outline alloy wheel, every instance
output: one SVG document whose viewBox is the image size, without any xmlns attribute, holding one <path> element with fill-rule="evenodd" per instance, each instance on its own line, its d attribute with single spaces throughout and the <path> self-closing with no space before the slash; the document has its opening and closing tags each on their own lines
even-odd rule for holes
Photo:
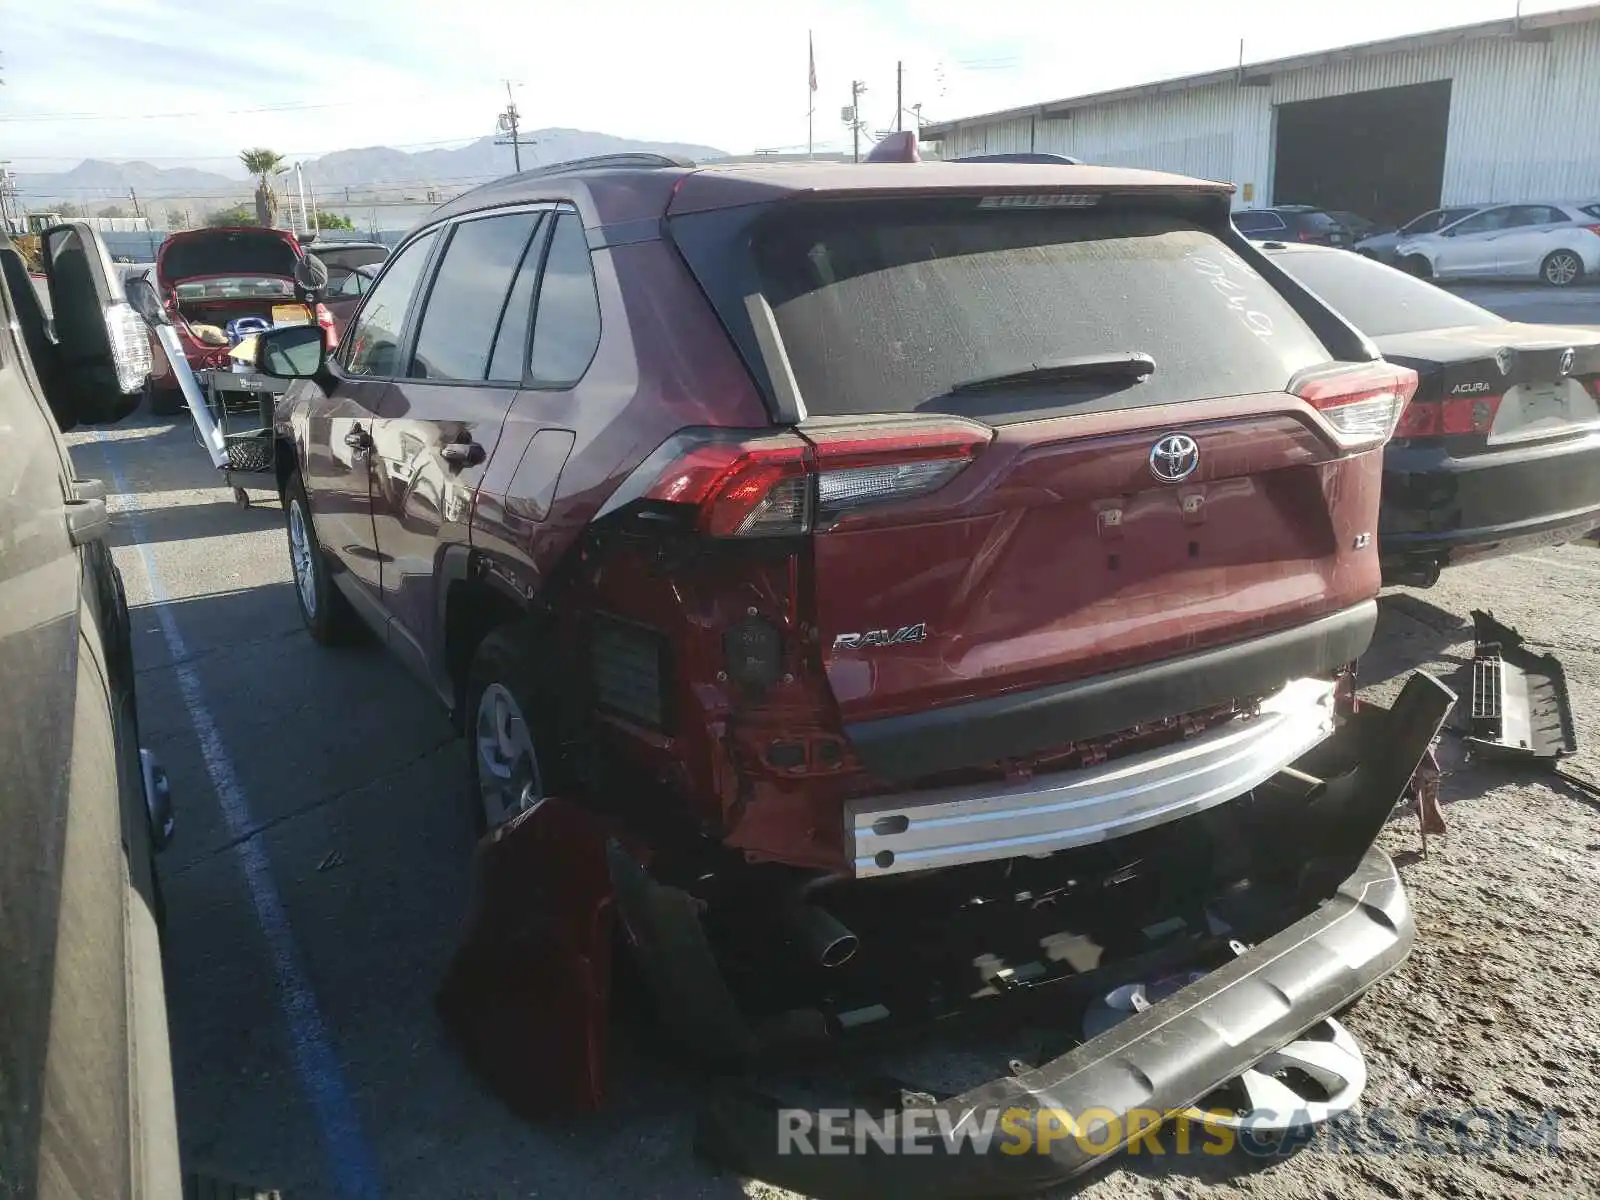
<svg viewBox="0 0 1600 1200">
<path fill-rule="evenodd" d="M 1574 282 L 1581 270 L 1581 265 L 1575 255 L 1569 252 L 1559 252 L 1550 256 L 1545 265 L 1545 278 L 1551 285 L 1564 286 Z"/>
<path fill-rule="evenodd" d="M 298 498 L 290 501 L 288 518 L 291 564 L 298 593 L 308 618 L 314 619 L 317 612 L 317 587 L 315 575 L 314 551 L 306 517 Z"/>
<path fill-rule="evenodd" d="M 480 696 L 475 719 L 475 738 L 478 786 L 486 827 L 492 830 L 521 813 L 537 808 L 544 798 L 541 776 L 528 724 L 515 697 L 501 683 L 491 683 Z"/>
</svg>

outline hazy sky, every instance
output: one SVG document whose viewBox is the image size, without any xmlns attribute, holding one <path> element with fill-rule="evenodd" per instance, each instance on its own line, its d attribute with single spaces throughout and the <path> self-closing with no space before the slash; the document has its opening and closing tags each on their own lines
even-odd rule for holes
<svg viewBox="0 0 1600 1200">
<path fill-rule="evenodd" d="M 192 0 L 0 0 L 0 158 L 21 171 L 65 170 L 84 157 L 142 158 L 165 166 L 187 164 L 237 174 L 237 149 L 262 144 L 299 158 L 335 149 L 387 144 L 407 149 L 465 141 L 491 131 L 511 77 L 526 127 L 565 126 L 642 138 L 699 142 L 732 151 L 806 147 L 808 106 L 814 102 L 817 148 L 846 146 L 840 115 L 853 78 L 867 83 L 862 112 L 875 129 L 893 124 L 896 59 L 905 61 L 905 104 L 922 103 L 925 118 L 939 119 L 1233 65 L 1241 35 L 1251 61 L 1513 14 L 1515 0 L 829 0 L 766 5 L 718 0 L 595 0 L 557 5 L 501 0 L 350 0 L 306 6 L 215 6 L 199 19 Z M 807 88 L 807 29 L 814 31 L 819 90 L 813 99 Z M 1525 14 L 1565 7 L 1545 0 L 1523 0 Z"/>
</svg>

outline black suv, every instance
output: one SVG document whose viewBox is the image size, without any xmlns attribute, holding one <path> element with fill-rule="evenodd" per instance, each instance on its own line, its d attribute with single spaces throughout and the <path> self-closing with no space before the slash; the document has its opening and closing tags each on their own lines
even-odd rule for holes
<svg viewBox="0 0 1600 1200">
<path fill-rule="evenodd" d="M 1349 247 L 1353 240 L 1350 231 L 1331 214 L 1321 209 L 1305 205 L 1282 205 L 1277 207 L 1244 210 L 1233 214 L 1233 225 L 1247 238 L 1254 241 L 1296 241 L 1309 244 Z"/>
</svg>

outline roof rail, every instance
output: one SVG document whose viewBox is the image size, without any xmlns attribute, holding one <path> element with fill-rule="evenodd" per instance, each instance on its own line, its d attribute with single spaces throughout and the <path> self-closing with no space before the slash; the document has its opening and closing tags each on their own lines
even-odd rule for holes
<svg viewBox="0 0 1600 1200">
<path fill-rule="evenodd" d="M 1083 165 L 1083 160 L 1068 155 L 1040 152 L 1022 152 L 970 155 L 948 160 L 954 162 L 987 163 L 1019 163 L 1040 164 Z"/>
<path fill-rule="evenodd" d="M 521 173 L 525 177 L 540 177 L 596 169 L 632 169 L 692 168 L 698 165 L 691 159 L 647 152 L 622 152 L 618 153 L 594 156 L 538 167 Z"/>
</svg>

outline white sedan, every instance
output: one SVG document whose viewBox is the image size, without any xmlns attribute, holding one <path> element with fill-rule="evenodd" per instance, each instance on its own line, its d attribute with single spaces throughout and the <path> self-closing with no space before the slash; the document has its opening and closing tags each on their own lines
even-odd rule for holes
<svg viewBox="0 0 1600 1200">
<path fill-rule="evenodd" d="M 1487 207 L 1431 233 L 1402 238 L 1395 249 L 1399 265 L 1420 277 L 1440 279 L 1541 279 L 1552 286 L 1569 286 L 1588 276 L 1600 275 L 1600 202 L 1503 204 Z"/>
</svg>

